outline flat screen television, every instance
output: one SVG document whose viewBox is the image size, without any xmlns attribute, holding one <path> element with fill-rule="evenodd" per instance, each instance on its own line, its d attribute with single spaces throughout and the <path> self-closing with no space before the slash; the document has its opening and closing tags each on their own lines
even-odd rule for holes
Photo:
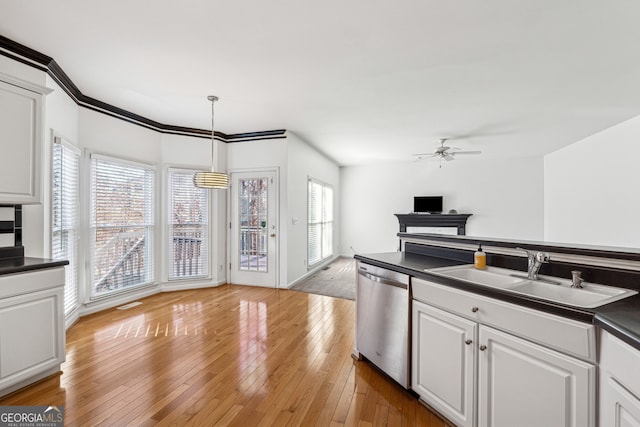
<svg viewBox="0 0 640 427">
<path fill-rule="evenodd" d="M 443 209 L 443 196 L 415 196 L 414 199 L 414 207 L 413 212 L 418 213 L 441 213 Z"/>
</svg>

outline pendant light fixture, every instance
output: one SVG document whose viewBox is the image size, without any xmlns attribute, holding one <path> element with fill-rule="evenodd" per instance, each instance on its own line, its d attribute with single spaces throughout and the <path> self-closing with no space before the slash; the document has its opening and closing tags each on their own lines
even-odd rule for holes
<svg viewBox="0 0 640 427">
<path fill-rule="evenodd" d="M 211 141 L 212 146 L 211 149 L 211 171 L 202 172 L 198 172 L 194 175 L 193 179 L 195 187 L 210 189 L 227 189 L 229 186 L 229 178 L 227 174 L 215 171 L 214 163 L 217 153 L 217 145 L 215 142 L 214 117 L 214 103 L 220 99 L 216 96 L 211 95 L 206 98 L 211 101 L 212 109 L 212 117 L 211 124 L 212 122 Z"/>
</svg>

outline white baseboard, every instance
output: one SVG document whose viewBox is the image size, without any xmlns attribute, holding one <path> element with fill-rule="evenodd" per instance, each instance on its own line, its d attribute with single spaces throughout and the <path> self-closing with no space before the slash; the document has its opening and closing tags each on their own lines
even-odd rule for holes
<svg viewBox="0 0 640 427">
<path fill-rule="evenodd" d="M 216 287 L 226 284 L 226 280 L 223 280 L 215 282 L 211 281 L 193 282 L 166 282 L 161 284 L 161 292 L 170 292 L 186 290 L 197 289 L 209 288 Z"/>
<path fill-rule="evenodd" d="M 132 291 L 115 295 L 111 297 L 107 297 L 97 300 L 87 302 L 82 305 L 78 313 L 80 317 L 125 304 L 143 298 L 156 294 L 161 292 L 161 287 L 157 284 Z"/>
</svg>

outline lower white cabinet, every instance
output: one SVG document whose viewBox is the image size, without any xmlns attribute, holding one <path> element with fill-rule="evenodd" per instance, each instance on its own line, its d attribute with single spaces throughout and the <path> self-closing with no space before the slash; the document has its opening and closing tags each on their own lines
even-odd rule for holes
<svg viewBox="0 0 640 427">
<path fill-rule="evenodd" d="M 444 286 L 413 278 L 414 296 L 412 307 L 412 388 L 422 400 L 457 426 L 506 427 L 593 427 L 595 423 L 595 396 L 596 368 L 593 364 L 504 331 L 519 330 L 518 322 L 525 318 L 527 322 L 536 321 L 530 316 L 523 316 L 522 307 L 510 304 L 490 305 L 488 298 L 452 289 L 450 298 L 433 298 L 437 307 L 429 303 L 429 299 L 421 297 L 440 295 L 416 287 L 436 286 L 438 292 L 448 292 Z M 509 318 L 503 329 L 497 324 L 485 325 L 482 319 Z M 457 306 L 461 292 L 472 303 L 467 310 Z M 548 322 L 555 317 L 539 313 Z M 449 299 L 456 302 L 448 308 L 446 303 Z M 576 325 L 577 331 L 581 331 L 581 325 Z"/>
<path fill-rule="evenodd" d="M 474 322 L 414 300 L 413 302 L 412 325 L 413 340 L 412 344 L 412 389 L 419 394 L 421 398 L 459 426 L 475 426 L 475 380 L 477 347 L 476 342 L 478 325 Z"/>
<path fill-rule="evenodd" d="M 63 303 L 64 293 L 64 267 L 54 269 L 0 276 L 0 349 L 0 396 L 4 395 L 57 372 L 65 358 L 64 313 Z"/>
<path fill-rule="evenodd" d="M 640 427 L 640 373 L 637 368 L 640 364 L 640 352 L 605 331 L 601 331 L 600 374 L 600 427 Z"/>
<path fill-rule="evenodd" d="M 595 366 L 487 326 L 480 326 L 479 331 L 479 386 L 478 425 L 482 427 L 531 427 L 548 426 L 569 427 L 594 426 L 593 405 L 595 401 Z"/>
</svg>

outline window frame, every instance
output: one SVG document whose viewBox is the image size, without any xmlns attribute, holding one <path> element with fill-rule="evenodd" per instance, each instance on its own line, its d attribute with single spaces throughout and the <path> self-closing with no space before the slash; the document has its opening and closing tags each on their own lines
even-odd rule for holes
<svg viewBox="0 0 640 427">
<path fill-rule="evenodd" d="M 74 244 L 73 252 L 64 251 L 63 258 L 70 262 L 65 268 L 65 283 L 63 304 L 65 317 L 69 316 L 80 307 L 81 291 L 81 257 L 82 243 L 80 238 L 81 232 L 81 205 L 82 155 L 81 150 L 70 142 L 58 136 L 54 136 L 51 146 L 50 164 L 51 168 L 50 201 L 50 253 L 52 258 L 60 258 L 56 252 L 56 232 L 62 233 L 65 227 L 61 227 L 58 231 L 56 225 L 56 208 L 60 208 L 59 217 L 66 216 L 63 211 L 63 201 L 67 199 L 64 195 L 60 197 L 60 205 L 56 204 L 55 194 L 56 190 L 55 182 L 56 164 L 56 155 L 55 151 L 58 147 L 75 158 L 75 189 L 74 212 L 71 213 L 73 223 L 66 230 L 74 230 L 71 239 Z M 61 153 L 62 159 L 61 168 L 64 168 L 64 160 L 65 154 Z M 66 173 L 61 169 L 61 180 Z M 62 218 L 59 222 L 66 222 Z M 76 289 L 69 289 L 72 285 Z M 64 203 L 65 208 L 68 203 Z"/>
<path fill-rule="evenodd" d="M 316 179 L 309 176 L 307 186 L 307 269 L 310 270 L 319 265 L 334 255 L 333 247 L 335 232 L 334 223 L 335 225 L 335 214 L 334 210 L 335 206 L 334 194 L 335 194 L 333 187 L 329 184 Z M 320 207 L 321 215 L 321 220 L 311 223 L 311 185 L 317 185 L 321 187 Z M 311 235 L 310 230 L 312 225 L 320 225 L 320 232 L 318 237 L 320 258 L 312 262 L 310 258 L 311 250 Z M 326 208 L 326 197 L 325 192 L 328 188 L 331 192 L 330 220 L 325 220 Z M 328 245 L 329 253 L 325 253 L 325 234 L 327 225 L 330 225 L 329 236 L 330 240 Z"/>
<path fill-rule="evenodd" d="M 169 165 L 165 169 L 166 180 L 165 178 L 166 190 L 162 195 L 166 197 L 165 206 L 166 212 L 165 229 L 166 233 L 165 236 L 166 248 L 164 252 L 166 259 L 166 280 L 172 282 L 177 281 L 210 279 L 212 276 L 212 228 L 211 223 L 212 215 L 212 211 L 211 207 L 213 198 L 210 191 L 204 189 L 200 190 L 206 194 L 206 200 L 203 211 L 206 215 L 205 231 L 203 235 L 206 240 L 206 252 L 203 258 L 205 265 L 205 271 L 201 274 L 178 276 L 173 276 L 172 272 L 174 259 L 171 256 L 173 240 L 172 234 L 173 226 L 173 200 L 172 173 L 178 173 L 186 175 L 193 175 L 197 172 L 201 171 L 201 168 L 176 166 Z"/>
<path fill-rule="evenodd" d="M 157 181 L 158 177 L 156 165 L 151 163 L 114 156 L 106 155 L 94 152 L 88 152 L 88 196 L 87 200 L 88 210 L 87 233 L 87 243 L 86 247 L 88 260 L 87 283 L 87 289 L 89 300 L 93 301 L 111 297 L 122 293 L 136 291 L 148 286 L 156 285 L 156 264 L 157 250 L 156 246 L 157 230 L 156 220 L 157 216 L 157 192 L 158 188 Z M 151 173 L 148 183 L 150 187 L 148 195 L 145 199 L 145 208 L 149 214 L 149 218 L 145 218 L 142 223 L 122 224 L 120 228 L 143 228 L 145 235 L 144 254 L 146 278 L 141 282 L 130 285 L 125 285 L 110 291 L 96 292 L 94 280 L 94 257 L 96 253 L 96 228 L 94 214 L 95 202 L 94 179 L 95 161 L 102 161 L 116 164 L 121 167 L 128 167 L 144 169 Z"/>
</svg>

